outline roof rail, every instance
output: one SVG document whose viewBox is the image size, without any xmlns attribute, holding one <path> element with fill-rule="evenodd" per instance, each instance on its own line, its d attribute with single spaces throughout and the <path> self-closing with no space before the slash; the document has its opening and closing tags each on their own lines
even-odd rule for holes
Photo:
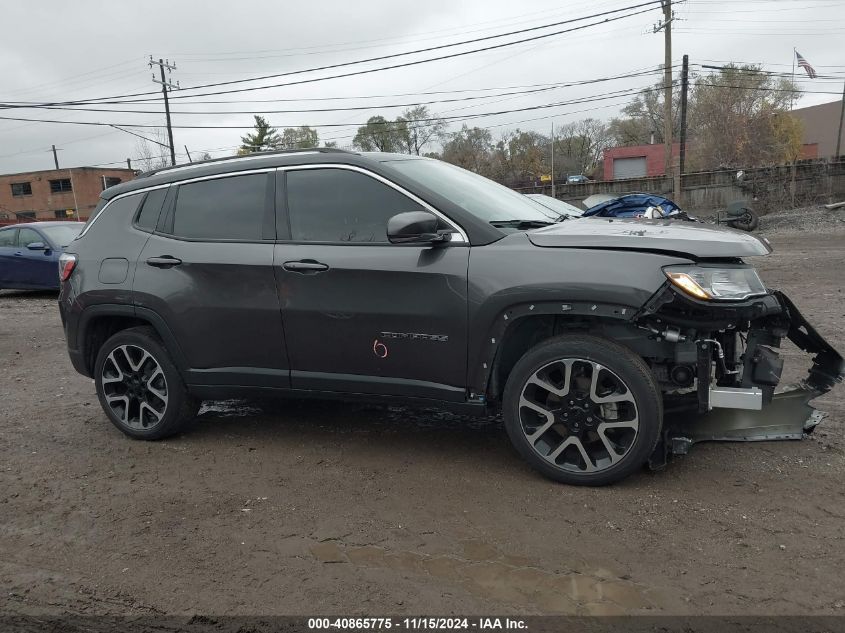
<svg viewBox="0 0 845 633">
<path fill-rule="evenodd" d="M 156 169 L 144 172 L 138 175 L 137 178 L 144 178 L 163 173 L 179 170 L 189 169 L 212 164 L 243 160 L 251 160 L 269 157 L 278 155 L 320 153 L 342 153 L 353 154 L 356 152 L 334 148 L 319 147 L 321 148 L 294 149 L 276 150 L 256 152 L 240 156 L 239 155 L 216 158 Z"/>
</svg>

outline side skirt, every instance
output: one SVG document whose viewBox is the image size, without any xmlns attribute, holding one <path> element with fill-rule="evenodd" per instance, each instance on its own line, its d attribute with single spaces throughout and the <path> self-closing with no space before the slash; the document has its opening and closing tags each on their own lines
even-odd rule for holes
<svg viewBox="0 0 845 633">
<path fill-rule="evenodd" d="M 230 385 L 189 385 L 188 389 L 191 394 L 203 400 L 221 400 L 234 398 L 253 399 L 269 398 L 290 399 L 309 399 L 360 402 L 387 405 L 404 405 L 422 408 L 439 408 L 458 414 L 483 417 L 495 413 L 483 403 L 447 401 L 431 398 L 328 391 Z"/>
</svg>

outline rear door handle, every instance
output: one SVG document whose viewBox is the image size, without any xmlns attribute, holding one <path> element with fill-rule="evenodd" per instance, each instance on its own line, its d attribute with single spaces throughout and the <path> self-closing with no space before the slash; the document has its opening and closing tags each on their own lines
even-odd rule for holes
<svg viewBox="0 0 845 633">
<path fill-rule="evenodd" d="M 313 274 L 325 271 L 329 269 L 329 265 L 312 260 L 302 260 L 300 261 L 291 261 L 283 263 L 283 268 L 288 271 L 304 274 Z"/>
<path fill-rule="evenodd" d="M 182 260 L 171 256 L 160 256 L 158 257 L 151 257 L 146 260 L 146 263 L 151 266 L 165 269 L 182 264 Z"/>
</svg>

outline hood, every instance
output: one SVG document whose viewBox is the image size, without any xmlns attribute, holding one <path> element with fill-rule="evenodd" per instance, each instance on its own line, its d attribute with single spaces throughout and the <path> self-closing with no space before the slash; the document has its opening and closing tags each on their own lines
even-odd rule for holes
<svg viewBox="0 0 845 633">
<path fill-rule="evenodd" d="M 526 233 L 534 246 L 545 247 L 617 249 L 682 253 L 698 258 L 746 257 L 769 254 L 772 250 L 767 240 L 739 231 L 714 225 L 710 226 L 684 221 L 602 218 L 586 218 L 562 222 Z"/>
</svg>

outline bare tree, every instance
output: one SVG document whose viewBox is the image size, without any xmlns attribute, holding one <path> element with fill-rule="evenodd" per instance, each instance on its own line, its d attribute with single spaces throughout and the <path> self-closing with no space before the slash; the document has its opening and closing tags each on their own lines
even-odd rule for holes
<svg viewBox="0 0 845 633">
<path fill-rule="evenodd" d="M 611 133 L 607 124 L 596 119 L 588 118 L 567 124 L 556 130 L 554 142 L 555 158 L 555 166 L 558 173 L 566 172 L 566 175 L 577 174 L 585 174 L 591 172 L 602 159 L 604 150 L 611 145 Z"/>
<path fill-rule="evenodd" d="M 619 146 L 627 146 L 649 144 L 653 135 L 654 143 L 659 144 L 664 143 L 664 93 L 662 81 L 654 86 L 644 90 L 622 109 L 623 116 L 612 119 L 608 125 L 608 130 L 613 139 L 613 144 Z M 678 138 L 680 126 L 680 90 L 676 88 L 673 92 L 672 112 L 673 116 L 673 138 Z"/>
<path fill-rule="evenodd" d="M 741 168 L 776 165 L 796 160 L 801 150 L 801 125 L 789 112 L 791 102 L 797 89 L 791 81 L 773 76 L 754 65 L 728 65 L 718 72 L 699 79 L 690 96 L 690 162 L 694 168 L 707 169 L 724 167 Z"/>
<path fill-rule="evenodd" d="M 522 131 L 518 129 L 503 134 L 496 146 L 493 156 L 494 172 L 496 178 L 503 182 L 513 184 L 536 180 L 548 171 L 548 162 L 549 154 L 547 150 L 549 141 L 548 137 L 533 131 Z"/>
<path fill-rule="evenodd" d="M 420 155 L 425 146 L 437 139 L 442 137 L 446 128 L 446 121 L 430 112 L 427 106 L 421 105 L 406 110 L 396 120 L 403 147 L 404 153 Z"/>
<path fill-rule="evenodd" d="M 387 120 L 383 116 L 378 115 L 369 118 L 364 126 L 359 127 L 353 141 L 353 146 L 363 151 L 396 152 L 402 150 L 404 130 L 403 124 Z"/>
<path fill-rule="evenodd" d="M 491 133 L 486 129 L 475 127 L 470 129 L 465 123 L 459 132 L 453 133 L 443 144 L 442 156 L 443 160 L 488 177 L 493 176 L 491 162 L 493 146 Z"/>
<path fill-rule="evenodd" d="M 285 128 L 281 134 L 281 139 L 279 145 L 279 149 L 303 149 L 319 147 L 319 138 L 317 130 L 306 126 L 302 126 L 297 128 Z"/>
<path fill-rule="evenodd" d="M 166 132 L 163 128 L 148 128 L 144 134 L 151 140 L 143 139 L 137 139 L 135 151 L 138 156 L 134 159 L 142 171 L 150 171 L 170 166 L 170 155 Z"/>
</svg>

